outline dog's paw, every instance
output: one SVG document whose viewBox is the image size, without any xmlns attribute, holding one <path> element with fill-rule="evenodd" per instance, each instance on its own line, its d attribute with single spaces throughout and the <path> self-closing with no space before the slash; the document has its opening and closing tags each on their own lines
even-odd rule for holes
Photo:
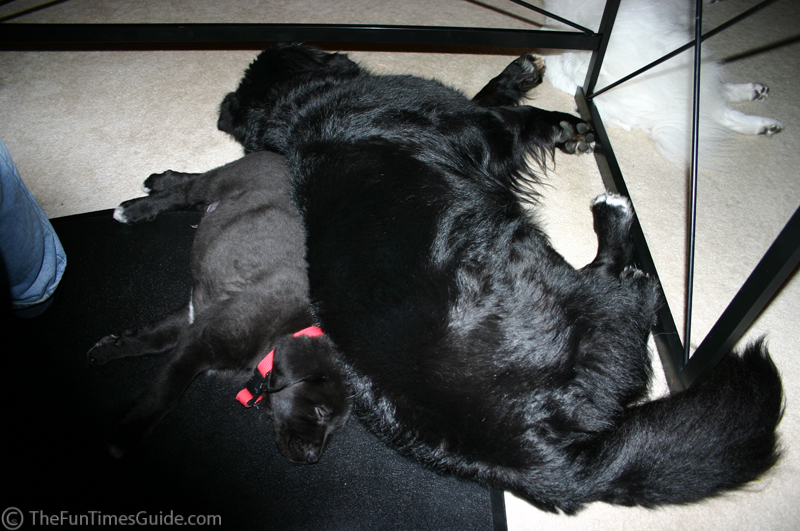
<svg viewBox="0 0 800 531">
<path fill-rule="evenodd" d="M 776 120 L 763 126 L 758 132 L 759 135 L 770 136 L 778 133 L 782 131 L 784 126 L 780 121 Z"/>
<path fill-rule="evenodd" d="M 179 172 L 171 170 L 167 170 L 163 172 L 151 174 L 143 183 L 142 188 L 149 194 L 162 192 L 167 190 L 184 184 L 188 180 L 198 177 L 201 174 Z"/>
<path fill-rule="evenodd" d="M 560 129 L 558 138 L 556 141 L 556 146 L 566 153 L 571 154 L 592 153 L 594 148 L 595 137 L 590 124 L 577 119 L 574 124 L 567 120 L 563 120 L 559 123 Z"/>
<path fill-rule="evenodd" d="M 642 279 L 649 280 L 649 276 L 648 274 L 633 266 L 626 266 L 620 275 L 620 278 L 625 279 L 638 280 Z"/>
<path fill-rule="evenodd" d="M 619 209 L 627 215 L 631 215 L 632 211 L 630 200 L 626 197 L 607 192 L 596 197 L 592 202 L 592 209 L 598 208 L 599 205 L 607 205 L 617 209 Z"/>
<path fill-rule="evenodd" d="M 114 358 L 114 356 L 110 355 L 114 350 L 118 348 L 122 341 L 120 337 L 112 334 L 104 337 L 94 344 L 90 350 L 86 354 L 87 360 L 89 364 L 99 366 Z"/>
<path fill-rule="evenodd" d="M 125 224 L 129 223 L 125 213 L 125 210 L 123 206 L 118 206 L 113 213 L 113 217 L 117 222 Z"/>
<path fill-rule="evenodd" d="M 87 362 L 92 365 L 102 365 L 109 361 L 129 356 L 136 352 L 137 345 L 135 339 L 138 333 L 136 329 L 124 330 L 121 335 L 112 334 L 105 336 L 94 344 L 86 354 Z"/>
<path fill-rule="evenodd" d="M 598 234 L 603 233 L 607 236 L 613 234 L 628 234 L 634 215 L 632 206 L 628 198 L 608 192 L 598 196 L 592 201 L 591 208 L 595 223 L 595 230 Z"/>
<path fill-rule="evenodd" d="M 545 62 L 543 57 L 528 53 L 524 53 L 511 64 L 517 66 L 519 70 L 515 77 L 519 89 L 523 94 L 531 90 L 535 87 L 542 83 L 545 70 Z"/>
<path fill-rule="evenodd" d="M 113 217 L 116 221 L 126 224 L 133 224 L 152 220 L 156 218 L 159 212 L 158 208 L 148 196 L 123 202 L 114 210 Z"/>
<path fill-rule="evenodd" d="M 146 178 L 142 186 L 143 190 L 148 194 L 156 192 L 162 191 L 169 187 L 174 179 L 173 180 L 173 170 L 168 170 L 161 173 L 155 173 Z"/>
<path fill-rule="evenodd" d="M 751 100 L 754 101 L 761 101 L 766 100 L 769 94 L 769 87 L 759 83 L 753 83 L 752 95 Z"/>
</svg>

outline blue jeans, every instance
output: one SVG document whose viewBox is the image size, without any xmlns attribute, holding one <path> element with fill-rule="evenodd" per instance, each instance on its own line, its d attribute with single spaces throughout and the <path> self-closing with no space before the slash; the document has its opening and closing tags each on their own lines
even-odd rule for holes
<svg viewBox="0 0 800 531">
<path fill-rule="evenodd" d="M 47 217 L 22 181 L 20 175 L 4 144 L 0 139 L 0 253 L 8 280 L 13 310 L 30 309 L 45 302 L 53 293 L 61 279 L 66 265 L 66 256 L 60 241 Z"/>
</svg>

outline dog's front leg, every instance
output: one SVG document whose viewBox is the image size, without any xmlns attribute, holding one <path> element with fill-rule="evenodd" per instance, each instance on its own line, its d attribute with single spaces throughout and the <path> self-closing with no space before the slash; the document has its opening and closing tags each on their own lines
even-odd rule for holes
<svg viewBox="0 0 800 531">
<path fill-rule="evenodd" d="M 593 261 L 584 268 L 584 270 L 601 271 L 613 277 L 619 277 L 625 268 L 632 265 L 634 252 L 633 242 L 630 235 L 630 231 L 634 215 L 632 205 L 627 198 L 608 193 L 596 197 L 592 203 L 592 209 L 594 220 L 594 229 L 596 233 L 598 242 L 598 251 Z"/>
<path fill-rule="evenodd" d="M 108 449 L 112 456 L 119 458 L 131 449 L 137 446 L 149 435 L 152 430 L 177 404 L 180 398 L 197 375 L 208 370 L 206 351 L 209 347 L 201 342 L 198 334 L 185 334 L 176 346 L 168 363 L 157 375 L 146 390 L 123 419 L 114 426 L 108 438 Z"/>
<path fill-rule="evenodd" d="M 87 361 L 93 365 L 102 365 L 109 361 L 122 358 L 165 353 L 175 346 L 182 331 L 190 325 L 190 305 L 173 313 L 162 319 L 149 324 L 142 328 L 127 330 L 118 335 L 108 335 L 97 342 L 87 353 Z"/>
<path fill-rule="evenodd" d="M 151 175 L 144 181 L 143 188 L 149 195 L 144 197 L 134 199 L 123 202 L 114 211 L 114 219 L 122 223 L 131 224 L 153 220 L 159 213 L 193 206 L 199 202 L 190 197 L 195 179 L 204 174 L 184 173 L 167 170 L 166 172 Z"/>
<path fill-rule="evenodd" d="M 595 139 L 590 124 L 578 117 L 570 114 L 556 111 L 549 111 L 526 105 L 515 107 L 498 107 L 494 109 L 506 126 L 512 129 L 517 136 L 522 149 L 530 153 L 536 153 L 542 149 L 551 152 L 556 148 L 570 154 L 576 154 L 592 152 Z"/>
<path fill-rule="evenodd" d="M 472 101 L 483 107 L 496 107 L 515 106 L 521 103 L 525 97 L 526 93 L 542 83 L 545 68 L 543 58 L 525 53 L 506 67 L 502 73 L 494 78 L 474 96 Z"/>
<path fill-rule="evenodd" d="M 534 138 L 570 154 L 588 153 L 592 152 L 595 139 L 591 124 L 584 121 L 579 117 L 571 114 L 557 111 L 549 111 L 530 106 L 519 107 L 527 111 L 526 122 L 523 128 L 523 139 Z"/>
<path fill-rule="evenodd" d="M 557 148 L 569 154 L 591 152 L 594 139 L 590 124 L 578 117 L 567 113 L 543 110 L 529 105 L 516 107 L 522 103 L 527 93 L 542 82 L 545 66 L 543 58 L 526 53 L 515 60 L 506 67 L 503 72 L 494 78 L 474 96 L 472 101 L 483 107 L 494 108 L 503 114 L 510 122 L 518 125 L 523 141 L 530 145 L 534 144 Z"/>
</svg>

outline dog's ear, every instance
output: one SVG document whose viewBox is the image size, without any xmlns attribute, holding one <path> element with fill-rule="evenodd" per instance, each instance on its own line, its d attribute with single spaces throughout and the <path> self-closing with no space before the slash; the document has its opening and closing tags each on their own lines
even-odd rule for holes
<svg viewBox="0 0 800 531">
<path fill-rule="evenodd" d="M 235 137 L 236 137 L 235 124 L 235 117 L 238 113 L 239 109 L 239 97 L 234 91 L 225 96 L 220 106 L 220 112 L 218 122 L 218 129 Z"/>
<path fill-rule="evenodd" d="M 312 337 L 304 336 L 295 337 L 291 336 L 285 336 L 276 343 L 272 370 L 267 381 L 267 392 L 272 393 L 304 381 L 317 380 L 322 380 L 332 375 L 335 370 L 333 363 L 333 347 L 331 341 L 325 336 Z"/>
</svg>

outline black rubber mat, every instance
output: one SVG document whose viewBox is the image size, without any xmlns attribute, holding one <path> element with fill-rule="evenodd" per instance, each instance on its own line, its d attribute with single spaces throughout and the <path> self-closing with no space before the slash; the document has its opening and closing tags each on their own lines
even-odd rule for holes
<svg viewBox="0 0 800 531">
<path fill-rule="evenodd" d="M 235 382 L 203 375 L 194 382 L 178 405 L 140 449 L 119 461 L 107 456 L 103 435 L 162 364 L 158 357 L 121 360 L 96 368 L 85 363 L 85 352 L 103 335 L 143 324 L 182 306 L 188 299 L 191 285 L 188 256 L 198 212 L 170 212 L 152 222 L 130 227 L 112 221 L 110 210 L 52 220 L 68 256 L 68 266 L 51 306 L 38 318 L 5 318 L 2 380 L 3 510 L 14 506 L 29 525 L 42 518 L 123 519 L 167 523 L 179 517 L 200 522 L 206 516 L 218 516 L 224 529 L 244 525 L 246 529 L 463 530 L 505 529 L 502 494 L 424 469 L 387 448 L 354 419 L 334 438 L 319 464 L 307 466 L 290 464 L 276 449 L 269 423 L 256 411 L 242 408 L 234 398 L 239 386 Z"/>
</svg>

